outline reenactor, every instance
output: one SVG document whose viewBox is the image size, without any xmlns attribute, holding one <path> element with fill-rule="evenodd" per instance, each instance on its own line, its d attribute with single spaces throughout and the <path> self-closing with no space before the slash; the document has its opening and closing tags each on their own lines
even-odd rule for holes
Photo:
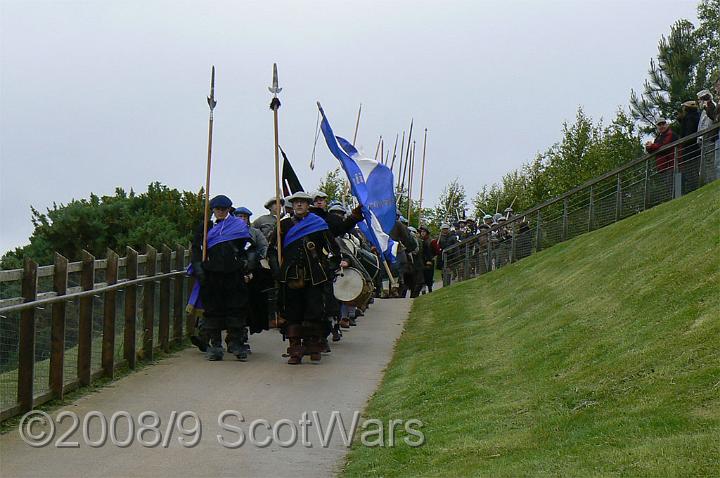
<svg viewBox="0 0 720 478">
<path fill-rule="evenodd" d="M 264 206 L 270 213 L 258 217 L 252 224 L 253 227 L 260 230 L 268 241 L 274 230 L 277 223 L 278 212 L 276 210 L 276 198 L 274 197 L 269 199 L 265 202 Z M 280 198 L 280 209 L 282 210 L 284 203 L 284 199 Z"/>
<path fill-rule="evenodd" d="M 228 352 L 243 360 L 247 358 L 248 349 L 245 343 L 247 339 L 246 327 L 249 308 L 249 296 L 247 284 L 253 271 L 257 268 L 257 260 L 248 226 L 243 220 L 229 214 L 233 202 L 226 196 L 221 195 L 213 197 L 209 204 L 216 222 L 208 222 L 207 249 L 203 258 L 204 226 L 202 222 L 196 230 L 192 242 L 191 271 L 195 277 L 198 288 L 193 294 L 192 303 L 197 304 L 197 297 L 202 302 L 203 318 L 201 325 L 201 336 L 208 339 L 207 358 L 212 361 L 222 360 L 224 354 L 221 335 L 223 329 L 227 329 Z"/>
<path fill-rule="evenodd" d="M 296 192 L 287 199 L 292 206 L 294 215 L 282 219 L 279 224 L 281 240 L 282 261 L 279 265 L 279 280 L 281 284 L 281 300 L 280 306 L 287 321 L 286 334 L 289 341 L 287 352 L 289 356 L 288 364 L 300 364 L 307 350 L 311 361 L 320 361 L 323 348 L 321 340 L 324 333 L 323 320 L 326 316 L 326 285 L 331 284 L 340 266 L 340 250 L 325 221 L 315 214 L 310 212 L 310 205 L 314 198 L 310 194 L 303 192 Z M 271 247 L 275 241 L 275 235 L 272 236 Z"/>
<path fill-rule="evenodd" d="M 247 207 L 238 207 L 233 214 L 249 225 L 249 230 L 253 243 L 252 247 L 256 253 L 259 266 L 250 276 L 248 284 L 250 312 L 248 322 L 250 334 L 258 333 L 269 329 L 269 322 L 275 315 L 275 308 L 274 303 L 276 298 L 272 273 L 267 259 L 268 247 L 268 241 L 262 231 L 250 225 L 250 219 L 252 213 Z"/>
<path fill-rule="evenodd" d="M 420 236 L 419 258 L 422 265 L 422 270 L 424 286 L 423 290 L 426 286 L 428 293 L 432 292 L 434 281 L 434 273 L 433 260 L 436 254 L 434 249 L 431 244 L 429 228 L 422 226 L 418 228 Z"/>
</svg>

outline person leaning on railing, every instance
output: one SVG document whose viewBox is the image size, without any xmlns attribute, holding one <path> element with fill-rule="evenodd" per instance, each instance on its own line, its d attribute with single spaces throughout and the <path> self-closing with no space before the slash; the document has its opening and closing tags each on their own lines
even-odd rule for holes
<svg viewBox="0 0 720 478">
<path fill-rule="evenodd" d="M 670 127 L 667 120 L 664 118 L 660 118 L 656 123 L 658 133 L 653 141 L 646 141 L 645 148 L 648 153 L 656 152 L 664 146 L 670 144 L 678 139 L 676 135 Z M 673 167 L 675 157 L 672 149 L 669 150 L 657 155 L 655 159 L 656 161 L 656 168 L 658 172 L 674 168 Z"/>
<path fill-rule="evenodd" d="M 701 91 L 697 94 L 699 107 L 701 111 L 698 127 L 698 131 L 702 131 L 711 128 L 713 124 L 720 121 L 720 109 L 714 101 L 713 94 L 706 89 Z M 713 166 L 710 180 L 720 178 L 720 145 L 718 142 L 718 135 L 716 131 L 714 134 L 701 136 L 696 139 L 699 144 L 704 143 L 704 151 L 708 153 L 712 159 Z"/>
</svg>

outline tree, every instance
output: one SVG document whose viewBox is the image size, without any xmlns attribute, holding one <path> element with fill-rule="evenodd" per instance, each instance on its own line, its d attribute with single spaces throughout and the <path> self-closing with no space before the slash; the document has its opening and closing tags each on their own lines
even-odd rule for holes
<svg viewBox="0 0 720 478">
<path fill-rule="evenodd" d="M 703 75 L 706 79 L 705 88 L 709 88 L 710 84 L 717 80 L 720 75 L 720 0 L 703 0 L 698 4 L 697 13 L 699 24 L 695 33 L 700 52 L 700 58 L 698 64 L 698 76 Z"/>
<path fill-rule="evenodd" d="M 0 264 L 3 269 L 20 268 L 24 257 L 30 257 L 41 265 L 52 263 L 55 251 L 72 260 L 79 260 L 84 249 L 99 258 L 105 257 L 108 247 L 122 254 L 127 245 L 141 251 L 147 243 L 159 249 L 163 245 L 186 244 L 190 241 L 194 227 L 202 221 L 203 205 L 203 193 L 181 192 L 156 182 L 149 185 L 147 192 L 137 195 L 132 190 L 128 195 L 122 188 L 117 188 L 114 196 L 98 196 L 92 193 L 89 199 L 74 200 L 66 205 L 53 204 L 44 214 L 31 207 L 34 230 L 27 244 L 3 255 Z"/>
<path fill-rule="evenodd" d="M 584 182 L 640 156 L 642 152 L 640 133 L 631 117 L 622 110 L 618 110 L 612 122 L 606 127 L 601 120 L 596 123 L 584 113 L 583 108 L 578 108 L 574 123 L 563 123 L 562 140 L 536 156 L 532 162 L 524 165 L 521 169 L 510 172 L 503 177 L 500 183 L 484 187 L 473 198 L 474 214 L 481 217 L 484 213 L 493 214 L 497 211 L 502 212 L 511 204 L 516 212 L 525 210 L 563 193 Z"/>
<path fill-rule="evenodd" d="M 339 167 L 330 171 L 329 171 L 321 181 L 318 190 L 328 194 L 328 202 L 333 201 L 338 201 L 347 205 L 351 204 L 351 198 L 352 196 L 349 188 L 346 188 L 346 182 L 344 171 Z"/>
<path fill-rule="evenodd" d="M 679 112 L 682 102 L 696 98 L 696 93 L 708 83 L 706 66 L 698 68 L 701 58 L 701 45 L 692 23 L 687 20 L 679 20 L 672 26 L 669 37 L 662 36 L 659 42 L 657 60 L 651 59 L 648 79 L 644 82 L 643 92 L 639 95 L 631 89 L 630 105 L 633 118 L 645 126 L 644 130 L 649 133 L 655 130 L 655 123 L 658 118 L 672 118 Z"/>
<path fill-rule="evenodd" d="M 423 213 L 423 222 L 426 224 L 438 225 L 444 222 L 451 222 L 465 216 L 467 205 L 466 192 L 464 186 L 460 183 L 458 178 L 454 178 L 443 190 L 440 196 L 438 203 L 434 209 L 425 209 Z"/>
</svg>

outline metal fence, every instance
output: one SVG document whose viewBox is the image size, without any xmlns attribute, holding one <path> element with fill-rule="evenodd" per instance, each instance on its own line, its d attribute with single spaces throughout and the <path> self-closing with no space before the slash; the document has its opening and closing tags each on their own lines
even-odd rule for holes
<svg viewBox="0 0 720 478">
<path fill-rule="evenodd" d="M 503 224 L 494 226 L 447 248 L 442 253 L 443 267 L 442 272 L 444 285 L 474 277 L 507 265 L 556 244 L 615 222 L 669 200 L 690 192 L 720 177 L 720 141 L 718 137 L 719 123 L 710 128 L 674 142 L 652 154 L 641 157 L 581 185 L 560 196 L 511 218 Z"/>
<path fill-rule="evenodd" d="M 119 367 L 135 368 L 137 360 L 152 360 L 156 350 L 170 351 L 171 342 L 180 343 L 193 324 L 185 324 L 184 311 L 192 279 L 185 274 L 190 252 L 178 245 L 173 251 L 165 245 L 159 253 L 151 246 L 146 246 L 146 254 L 140 255 L 129 247 L 124 258 L 109 250 L 106 259 L 97 260 L 84 250 L 81 262 L 71 262 L 57 253 L 53 265 L 40 267 L 32 260 L 26 259 L 23 269 L 0 271 L 0 420 L 24 412 L 101 377 L 112 379 Z"/>
</svg>

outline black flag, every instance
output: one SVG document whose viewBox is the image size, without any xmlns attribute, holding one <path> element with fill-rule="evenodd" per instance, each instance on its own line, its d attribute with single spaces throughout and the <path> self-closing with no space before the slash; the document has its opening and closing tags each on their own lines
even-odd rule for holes
<svg viewBox="0 0 720 478">
<path fill-rule="evenodd" d="M 284 151 L 280 146 L 280 151 L 283 157 L 282 180 L 282 185 L 283 195 L 286 197 L 296 192 L 304 190 Z"/>
</svg>

